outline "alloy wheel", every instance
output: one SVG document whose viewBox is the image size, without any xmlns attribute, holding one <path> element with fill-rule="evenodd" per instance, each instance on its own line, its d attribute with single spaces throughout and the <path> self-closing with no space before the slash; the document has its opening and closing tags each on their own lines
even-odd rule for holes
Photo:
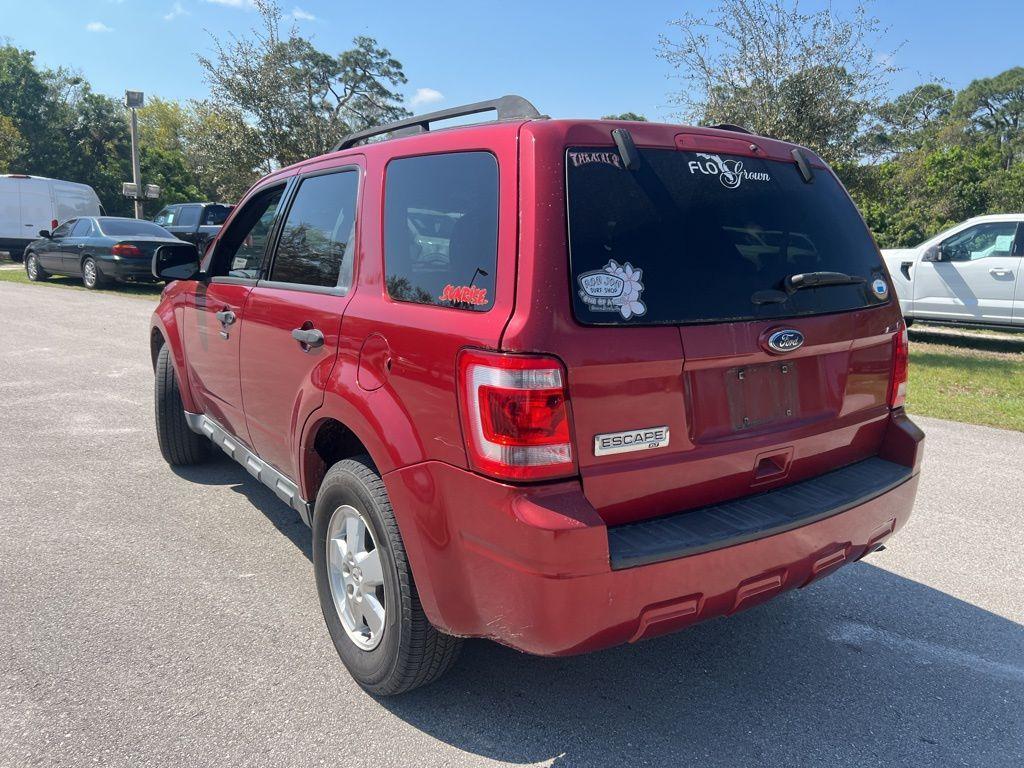
<svg viewBox="0 0 1024 768">
<path fill-rule="evenodd" d="M 378 646 L 385 630 L 385 604 L 383 567 L 378 545 L 370 527 L 361 513 L 352 506 L 343 505 L 335 509 L 329 522 L 326 540 L 328 577 L 332 598 L 339 618 L 350 639 L 361 650 L 370 651 Z"/>
<path fill-rule="evenodd" d="M 29 278 L 32 280 L 36 280 L 38 276 L 38 267 L 37 260 L 34 254 L 33 254 L 28 257 L 26 268 Z"/>
<path fill-rule="evenodd" d="M 96 285 L 97 275 L 95 262 L 91 259 L 86 259 L 82 266 L 83 276 L 83 281 L 87 287 L 93 287 Z"/>
</svg>

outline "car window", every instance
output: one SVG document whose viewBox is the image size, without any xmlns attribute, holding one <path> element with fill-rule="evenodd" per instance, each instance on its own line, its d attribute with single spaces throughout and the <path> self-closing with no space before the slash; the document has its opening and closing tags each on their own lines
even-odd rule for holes
<svg viewBox="0 0 1024 768">
<path fill-rule="evenodd" d="M 284 188 L 280 185 L 260 192 L 250 199 L 235 218 L 218 243 L 207 271 L 212 276 L 225 276 L 258 279 L 260 275 L 259 271 Z"/>
<path fill-rule="evenodd" d="M 1012 254 L 1017 222 L 988 222 L 971 227 L 948 238 L 941 243 L 944 260 L 953 261 L 971 261 L 993 256 L 1008 256 Z"/>
<path fill-rule="evenodd" d="M 160 211 L 154 219 L 154 223 L 155 223 L 161 226 L 171 226 L 175 224 L 176 215 L 177 211 L 177 207 L 173 206 L 169 206 Z"/>
<path fill-rule="evenodd" d="M 139 219 L 117 218 L 103 218 L 98 220 L 100 230 L 104 235 L 117 237 L 132 236 L 154 237 L 169 238 L 174 236 L 157 224 Z"/>
<path fill-rule="evenodd" d="M 347 288 L 351 284 L 352 266 L 352 251 L 349 246 L 354 237 L 358 182 L 358 171 L 351 170 L 306 178 L 301 182 L 283 225 L 269 280 L 305 285 Z"/>
<path fill-rule="evenodd" d="M 497 254 L 498 192 L 498 166 L 495 158 L 488 152 L 466 152 L 397 159 L 388 164 L 385 186 L 385 258 L 387 290 L 392 299 L 486 312 L 493 303 Z"/>
<path fill-rule="evenodd" d="M 71 232 L 71 237 L 88 237 L 92 231 L 92 223 L 90 219 L 80 219 L 75 225 Z"/>
<path fill-rule="evenodd" d="M 185 205 L 181 207 L 176 223 L 177 226 L 188 227 L 197 227 L 199 223 L 199 219 L 201 210 L 201 206 L 195 205 Z"/>
<path fill-rule="evenodd" d="M 67 237 L 72 230 L 73 226 L 77 223 L 77 220 L 72 220 L 59 225 L 51 234 L 52 238 L 60 238 Z"/>
<path fill-rule="evenodd" d="M 207 207 L 203 215 L 202 225 L 207 226 L 222 226 L 232 209 L 230 206 L 220 205 L 212 205 Z"/>
</svg>

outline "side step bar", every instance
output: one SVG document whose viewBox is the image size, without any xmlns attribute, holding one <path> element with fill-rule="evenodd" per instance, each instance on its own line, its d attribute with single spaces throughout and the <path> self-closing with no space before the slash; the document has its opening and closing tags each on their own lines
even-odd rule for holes
<svg viewBox="0 0 1024 768">
<path fill-rule="evenodd" d="M 189 427 L 195 432 L 207 437 L 230 457 L 239 463 L 254 477 L 273 491 L 281 499 L 297 512 L 304 523 L 311 528 L 312 512 L 312 505 L 301 497 L 297 484 L 257 456 L 216 422 L 205 415 L 186 412 L 185 416 Z"/>
</svg>

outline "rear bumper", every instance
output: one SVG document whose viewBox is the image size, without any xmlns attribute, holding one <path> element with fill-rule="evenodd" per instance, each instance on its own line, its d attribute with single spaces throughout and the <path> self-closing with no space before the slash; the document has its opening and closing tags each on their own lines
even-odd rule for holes
<svg viewBox="0 0 1024 768">
<path fill-rule="evenodd" d="M 785 591 L 804 586 L 873 550 L 902 526 L 909 517 L 917 490 L 921 434 L 908 420 L 895 418 L 881 456 L 909 467 L 906 479 L 862 503 L 805 525 L 725 547 L 635 567 L 612 568 L 608 528 L 586 500 L 577 481 L 530 488 L 507 486 L 442 463 L 427 463 L 395 471 L 385 476 L 425 611 L 434 625 L 451 634 L 489 638 L 523 651 L 543 655 L 570 655 L 659 635 L 712 617 L 728 615 L 761 603 Z"/>
<path fill-rule="evenodd" d="M 147 257 L 138 258 L 136 257 L 122 258 L 114 256 L 100 258 L 99 267 L 103 275 L 119 280 L 135 282 L 156 282 L 157 280 L 152 273 L 152 260 Z"/>
</svg>

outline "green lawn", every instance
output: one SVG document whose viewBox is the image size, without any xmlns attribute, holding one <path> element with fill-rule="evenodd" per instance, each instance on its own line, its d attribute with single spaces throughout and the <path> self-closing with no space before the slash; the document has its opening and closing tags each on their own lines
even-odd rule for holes
<svg viewBox="0 0 1024 768">
<path fill-rule="evenodd" d="M 972 334 L 957 338 L 919 332 L 916 326 L 911 332 L 909 382 L 907 409 L 912 413 L 958 421 L 1024 431 L 1024 335 L 993 341 L 988 336 Z"/>
<path fill-rule="evenodd" d="M 116 293 L 151 299 L 157 299 L 162 289 L 162 285 L 112 283 L 107 287 L 95 290 L 101 293 Z M 52 276 L 48 280 L 38 283 L 39 286 L 51 286 L 70 289 L 86 290 L 79 278 Z M 0 282 L 9 282 L 30 284 L 30 282 L 23 268 L 13 269 L 0 269 Z M 10 262 L 0 262 L 4 267 Z"/>
</svg>

